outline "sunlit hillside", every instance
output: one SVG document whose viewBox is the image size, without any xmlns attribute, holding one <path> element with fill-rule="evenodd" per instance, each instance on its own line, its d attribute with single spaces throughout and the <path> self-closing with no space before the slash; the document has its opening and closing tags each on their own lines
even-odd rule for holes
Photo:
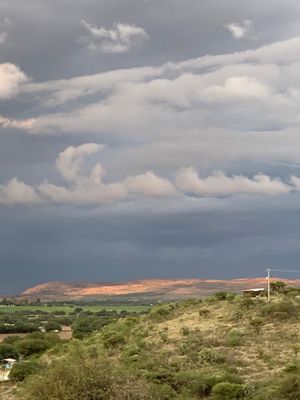
<svg viewBox="0 0 300 400">
<path fill-rule="evenodd" d="M 18 398 L 31 400 L 116 399 L 148 399 L 167 400 L 208 399 L 221 400 L 226 399 L 284 400 L 300 398 L 300 363 L 298 357 L 300 350 L 300 301 L 296 289 L 285 293 L 275 293 L 269 305 L 265 297 L 251 298 L 224 292 L 211 296 L 203 300 L 188 300 L 183 302 L 166 304 L 153 307 L 148 315 L 123 318 L 106 326 L 102 330 L 87 337 L 83 341 L 73 340 L 68 344 L 55 347 L 40 357 L 40 368 L 37 374 L 30 375 L 24 383 L 18 384 Z"/>
</svg>

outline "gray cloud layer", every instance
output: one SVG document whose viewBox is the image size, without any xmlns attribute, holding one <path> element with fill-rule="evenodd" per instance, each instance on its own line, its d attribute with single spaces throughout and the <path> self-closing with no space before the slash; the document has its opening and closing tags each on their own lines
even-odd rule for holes
<svg viewBox="0 0 300 400">
<path fill-rule="evenodd" d="M 52 279 L 81 279 L 112 280 L 148 276 L 225 276 L 261 274 L 266 264 L 278 262 L 294 266 L 298 259 L 300 166 L 299 147 L 299 103 L 300 5 L 294 1 L 229 1 L 223 4 L 216 0 L 158 1 L 123 0 L 85 1 L 3 0 L 0 5 L 0 159 L 1 271 L 4 283 L 0 285 L 0 291 L 18 290 L 36 282 Z"/>
</svg>

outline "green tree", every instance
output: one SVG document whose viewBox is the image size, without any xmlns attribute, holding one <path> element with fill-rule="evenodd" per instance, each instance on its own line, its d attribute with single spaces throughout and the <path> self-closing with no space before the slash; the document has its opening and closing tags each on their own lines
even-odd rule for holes
<svg viewBox="0 0 300 400">
<path fill-rule="evenodd" d="M 0 361 L 2 361 L 7 358 L 9 358 L 18 359 L 19 355 L 18 352 L 14 346 L 10 344 L 0 344 Z"/>
<path fill-rule="evenodd" d="M 23 357 L 27 357 L 32 355 L 34 354 L 38 354 L 42 353 L 47 350 L 50 346 L 49 342 L 45 340 L 41 339 L 23 339 L 23 340 L 16 343 L 16 347 L 18 351 Z"/>
<path fill-rule="evenodd" d="M 9 377 L 11 381 L 18 382 L 24 381 L 27 377 L 33 374 L 38 372 L 39 368 L 39 367 L 38 363 L 34 360 L 27 360 L 29 361 L 24 361 L 15 363 L 12 368 Z"/>
</svg>

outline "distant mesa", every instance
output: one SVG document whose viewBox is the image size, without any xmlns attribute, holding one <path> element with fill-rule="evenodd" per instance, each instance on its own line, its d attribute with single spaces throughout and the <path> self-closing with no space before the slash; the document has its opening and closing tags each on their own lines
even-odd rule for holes
<svg viewBox="0 0 300 400">
<path fill-rule="evenodd" d="M 219 291 L 231 291 L 238 292 L 255 287 L 266 287 L 266 278 L 245 278 L 243 279 L 217 280 L 187 279 L 176 279 L 172 280 L 162 279 L 150 279 L 116 283 L 74 283 L 58 281 L 44 283 L 25 290 L 20 296 L 26 298 L 40 298 L 44 300 L 66 300 L 89 299 L 105 299 L 113 297 L 117 297 L 153 299 L 175 299 L 204 296 Z M 284 280 L 288 285 L 295 286 L 300 286 L 300 280 Z M 271 280 L 282 280 L 284 279 L 274 278 Z"/>
</svg>

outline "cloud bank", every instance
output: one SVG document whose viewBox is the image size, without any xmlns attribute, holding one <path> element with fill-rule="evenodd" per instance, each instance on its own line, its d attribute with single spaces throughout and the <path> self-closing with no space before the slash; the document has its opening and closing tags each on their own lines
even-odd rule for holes
<svg viewBox="0 0 300 400">
<path fill-rule="evenodd" d="M 95 164 L 88 174 L 84 164 L 85 158 L 102 150 L 105 146 L 93 143 L 87 143 L 76 147 L 70 146 L 60 154 L 56 161 L 57 168 L 63 178 L 68 182 L 64 187 L 47 182 L 34 186 L 30 186 L 14 177 L 5 185 L 0 186 L 0 204 L 6 205 L 13 204 L 21 204 L 25 205 L 59 203 L 57 204 L 99 205 L 131 200 L 139 197 L 168 198 L 181 196 L 212 197 L 223 197 L 237 195 L 275 196 L 287 194 L 300 188 L 300 178 L 292 176 L 289 184 L 278 178 L 273 178 L 263 174 L 257 174 L 252 179 L 241 175 L 227 176 L 222 171 L 216 172 L 211 176 L 200 178 L 194 167 L 183 168 L 177 172 L 174 183 L 167 179 L 156 175 L 152 170 L 135 176 L 128 176 L 122 180 L 109 183 L 104 182 L 106 171 L 100 163 Z"/>
</svg>

